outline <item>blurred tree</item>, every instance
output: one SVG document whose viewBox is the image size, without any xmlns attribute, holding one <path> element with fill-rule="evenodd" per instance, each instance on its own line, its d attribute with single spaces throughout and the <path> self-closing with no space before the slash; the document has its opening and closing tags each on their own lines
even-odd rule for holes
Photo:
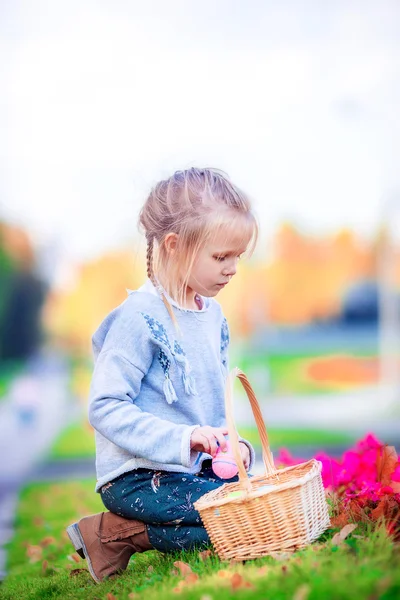
<svg viewBox="0 0 400 600">
<path fill-rule="evenodd" d="M 0 360 L 27 358 L 36 348 L 40 340 L 40 319 L 41 309 L 45 295 L 44 284 L 33 273 L 34 252 L 27 235 L 22 229 L 0 222 Z"/>
<path fill-rule="evenodd" d="M 303 324 L 315 319 L 324 319 L 339 314 L 341 307 L 341 299 L 344 292 L 353 281 L 373 276 L 374 266 L 369 245 L 360 242 L 352 231 L 342 230 L 332 236 L 314 237 L 303 235 L 290 225 L 284 224 L 274 237 L 274 254 L 266 274 L 268 280 L 270 316 L 274 323 Z"/>
<path fill-rule="evenodd" d="M 137 289 L 144 282 L 146 275 L 143 267 L 144 259 L 138 262 L 130 251 L 123 250 L 108 253 L 93 261 L 77 267 L 73 285 L 70 289 L 62 291 L 58 290 L 51 293 L 48 298 L 45 309 L 45 326 L 50 335 L 60 343 L 79 353 L 86 354 L 91 351 L 90 344 L 91 336 L 106 315 L 127 297 L 127 288 Z"/>
<path fill-rule="evenodd" d="M 9 284 L 8 298 L 3 311 L 3 321 L 0 333 L 1 339 L 1 359 L 23 359 L 29 357 L 39 345 L 41 339 L 40 314 L 45 294 L 44 284 L 31 272 L 15 271 L 10 279 Z"/>
<path fill-rule="evenodd" d="M 3 335 L 5 324 L 7 308 L 8 308 L 10 301 L 11 285 L 11 281 L 15 268 L 11 257 L 5 248 L 4 234 L 5 228 L 4 224 L 0 223 L 0 360 L 3 352 L 2 349 L 4 344 Z"/>
<path fill-rule="evenodd" d="M 346 323 L 377 323 L 379 314 L 379 304 L 378 287 L 376 281 L 370 281 L 366 280 L 357 282 L 351 285 L 344 295 L 341 313 L 341 319 Z"/>
<path fill-rule="evenodd" d="M 352 230 L 343 229 L 329 236 L 312 236 L 304 234 L 286 222 L 276 233 L 273 240 L 273 252 L 266 252 L 265 261 L 240 263 L 238 276 L 218 296 L 229 322 L 231 331 L 236 335 L 246 337 L 268 324 L 297 325 L 334 318 L 340 318 L 344 299 L 354 282 L 375 280 L 380 249 L 380 233 L 375 241 L 360 240 Z M 90 338 L 102 319 L 126 297 L 126 287 L 136 288 L 141 285 L 146 277 L 143 266 L 145 262 L 144 256 L 134 258 L 129 248 L 103 255 L 95 260 L 77 267 L 73 283 L 69 289 L 53 291 L 46 302 L 45 320 L 48 333 L 77 352 L 90 353 Z M 398 279 L 400 283 L 400 255 L 397 259 L 398 269 Z"/>
</svg>

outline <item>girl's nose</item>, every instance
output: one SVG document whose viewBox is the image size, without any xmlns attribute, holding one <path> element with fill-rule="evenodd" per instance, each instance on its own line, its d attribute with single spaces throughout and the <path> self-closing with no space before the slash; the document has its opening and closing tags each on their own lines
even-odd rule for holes
<svg viewBox="0 0 400 600">
<path fill-rule="evenodd" d="M 235 260 L 230 261 L 230 263 L 226 265 L 223 271 L 223 275 L 231 277 L 236 274 L 237 268 L 237 259 L 233 259 Z"/>
</svg>

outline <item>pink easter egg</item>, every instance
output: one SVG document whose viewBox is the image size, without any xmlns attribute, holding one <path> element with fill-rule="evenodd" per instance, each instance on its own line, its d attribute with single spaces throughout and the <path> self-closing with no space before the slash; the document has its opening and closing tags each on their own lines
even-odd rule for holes
<svg viewBox="0 0 400 600">
<path fill-rule="evenodd" d="M 229 479 L 237 475 L 238 471 L 238 468 L 229 442 L 227 442 L 227 449 L 224 453 L 219 446 L 216 454 L 212 460 L 212 468 L 214 473 L 219 477 L 223 479 Z"/>
</svg>

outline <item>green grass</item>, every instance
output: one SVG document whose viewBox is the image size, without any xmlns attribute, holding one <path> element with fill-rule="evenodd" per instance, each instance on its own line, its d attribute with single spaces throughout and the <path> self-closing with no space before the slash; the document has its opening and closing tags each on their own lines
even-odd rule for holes
<svg viewBox="0 0 400 600">
<path fill-rule="evenodd" d="M 316 359 L 326 358 L 332 355 L 328 353 L 318 354 L 299 354 L 269 355 L 265 353 L 252 354 L 251 351 L 243 351 L 235 358 L 241 368 L 249 377 L 251 381 L 253 372 L 256 380 L 258 373 L 263 372 L 269 375 L 269 385 L 268 390 L 275 394 L 320 394 L 324 393 L 329 394 L 346 389 L 355 389 L 356 386 L 346 385 L 342 384 L 337 386 L 332 385 L 328 382 L 320 381 L 315 381 L 306 375 L 307 368 L 310 363 Z M 360 352 L 352 352 L 352 357 L 365 358 L 372 358 L 376 355 Z"/>
<path fill-rule="evenodd" d="M 94 433 L 88 423 L 84 421 L 71 424 L 64 430 L 54 443 L 49 456 L 50 459 L 74 459 L 92 457 L 95 453 L 95 448 Z"/>
<path fill-rule="evenodd" d="M 330 446 L 343 445 L 351 445 L 354 441 L 354 437 L 345 432 L 327 430 L 313 429 L 268 429 L 267 432 L 271 448 L 275 451 L 282 447 L 289 448 L 295 446 L 320 446 L 324 448 L 329 448 Z M 255 427 L 239 427 L 240 435 L 248 440 L 256 447 L 260 446 L 259 434 Z"/>
<path fill-rule="evenodd" d="M 400 548 L 395 546 L 380 528 L 374 532 L 358 527 L 341 546 L 334 546 L 331 541 L 333 530 L 316 543 L 281 560 L 268 557 L 238 565 L 223 563 L 214 555 L 203 562 L 197 552 L 164 555 L 154 551 L 134 556 L 126 572 L 117 578 L 96 585 L 87 571 L 85 561 L 74 562 L 73 549 L 64 533 L 65 526 L 81 516 L 101 509 L 100 499 L 94 492 L 94 480 L 79 482 L 31 485 L 23 491 L 18 511 L 16 535 L 9 545 L 9 575 L 0 587 L 0 599 L 5 600 L 87 600 L 127 600 L 133 598 L 140 600 L 172 599 L 193 600 L 225 600 L 229 598 L 289 600 L 343 600 L 394 600 L 400 598 Z M 174 572 L 173 564 L 177 559 L 189 564 L 198 577 L 197 582 L 179 587 L 182 576 Z M 242 587 L 233 590 L 233 573 L 239 573 L 242 578 Z M 243 582 L 248 582 L 250 587 L 243 587 Z"/>
</svg>

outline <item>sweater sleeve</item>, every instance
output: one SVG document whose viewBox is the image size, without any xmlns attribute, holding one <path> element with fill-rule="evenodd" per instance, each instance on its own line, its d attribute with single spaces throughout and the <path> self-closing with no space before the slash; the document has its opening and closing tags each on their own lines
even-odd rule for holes
<svg viewBox="0 0 400 600">
<path fill-rule="evenodd" d="M 141 314 L 123 314 L 116 318 L 108 331 L 96 362 L 91 384 L 89 408 L 89 420 L 92 426 L 106 438 L 133 456 L 147 458 L 160 463 L 177 464 L 189 467 L 191 463 L 191 457 L 188 449 L 191 433 L 198 425 L 177 424 L 158 417 L 151 413 L 143 411 L 134 402 L 139 394 L 142 380 L 151 366 L 155 353 L 159 348 L 149 335 L 148 331 Z"/>
<path fill-rule="evenodd" d="M 238 437 L 239 441 L 240 442 L 244 443 L 248 448 L 250 453 L 250 459 L 248 471 L 252 471 L 250 470 L 254 467 L 255 461 L 255 452 L 253 447 L 251 443 L 247 440 L 243 438 L 239 435 Z"/>
</svg>

